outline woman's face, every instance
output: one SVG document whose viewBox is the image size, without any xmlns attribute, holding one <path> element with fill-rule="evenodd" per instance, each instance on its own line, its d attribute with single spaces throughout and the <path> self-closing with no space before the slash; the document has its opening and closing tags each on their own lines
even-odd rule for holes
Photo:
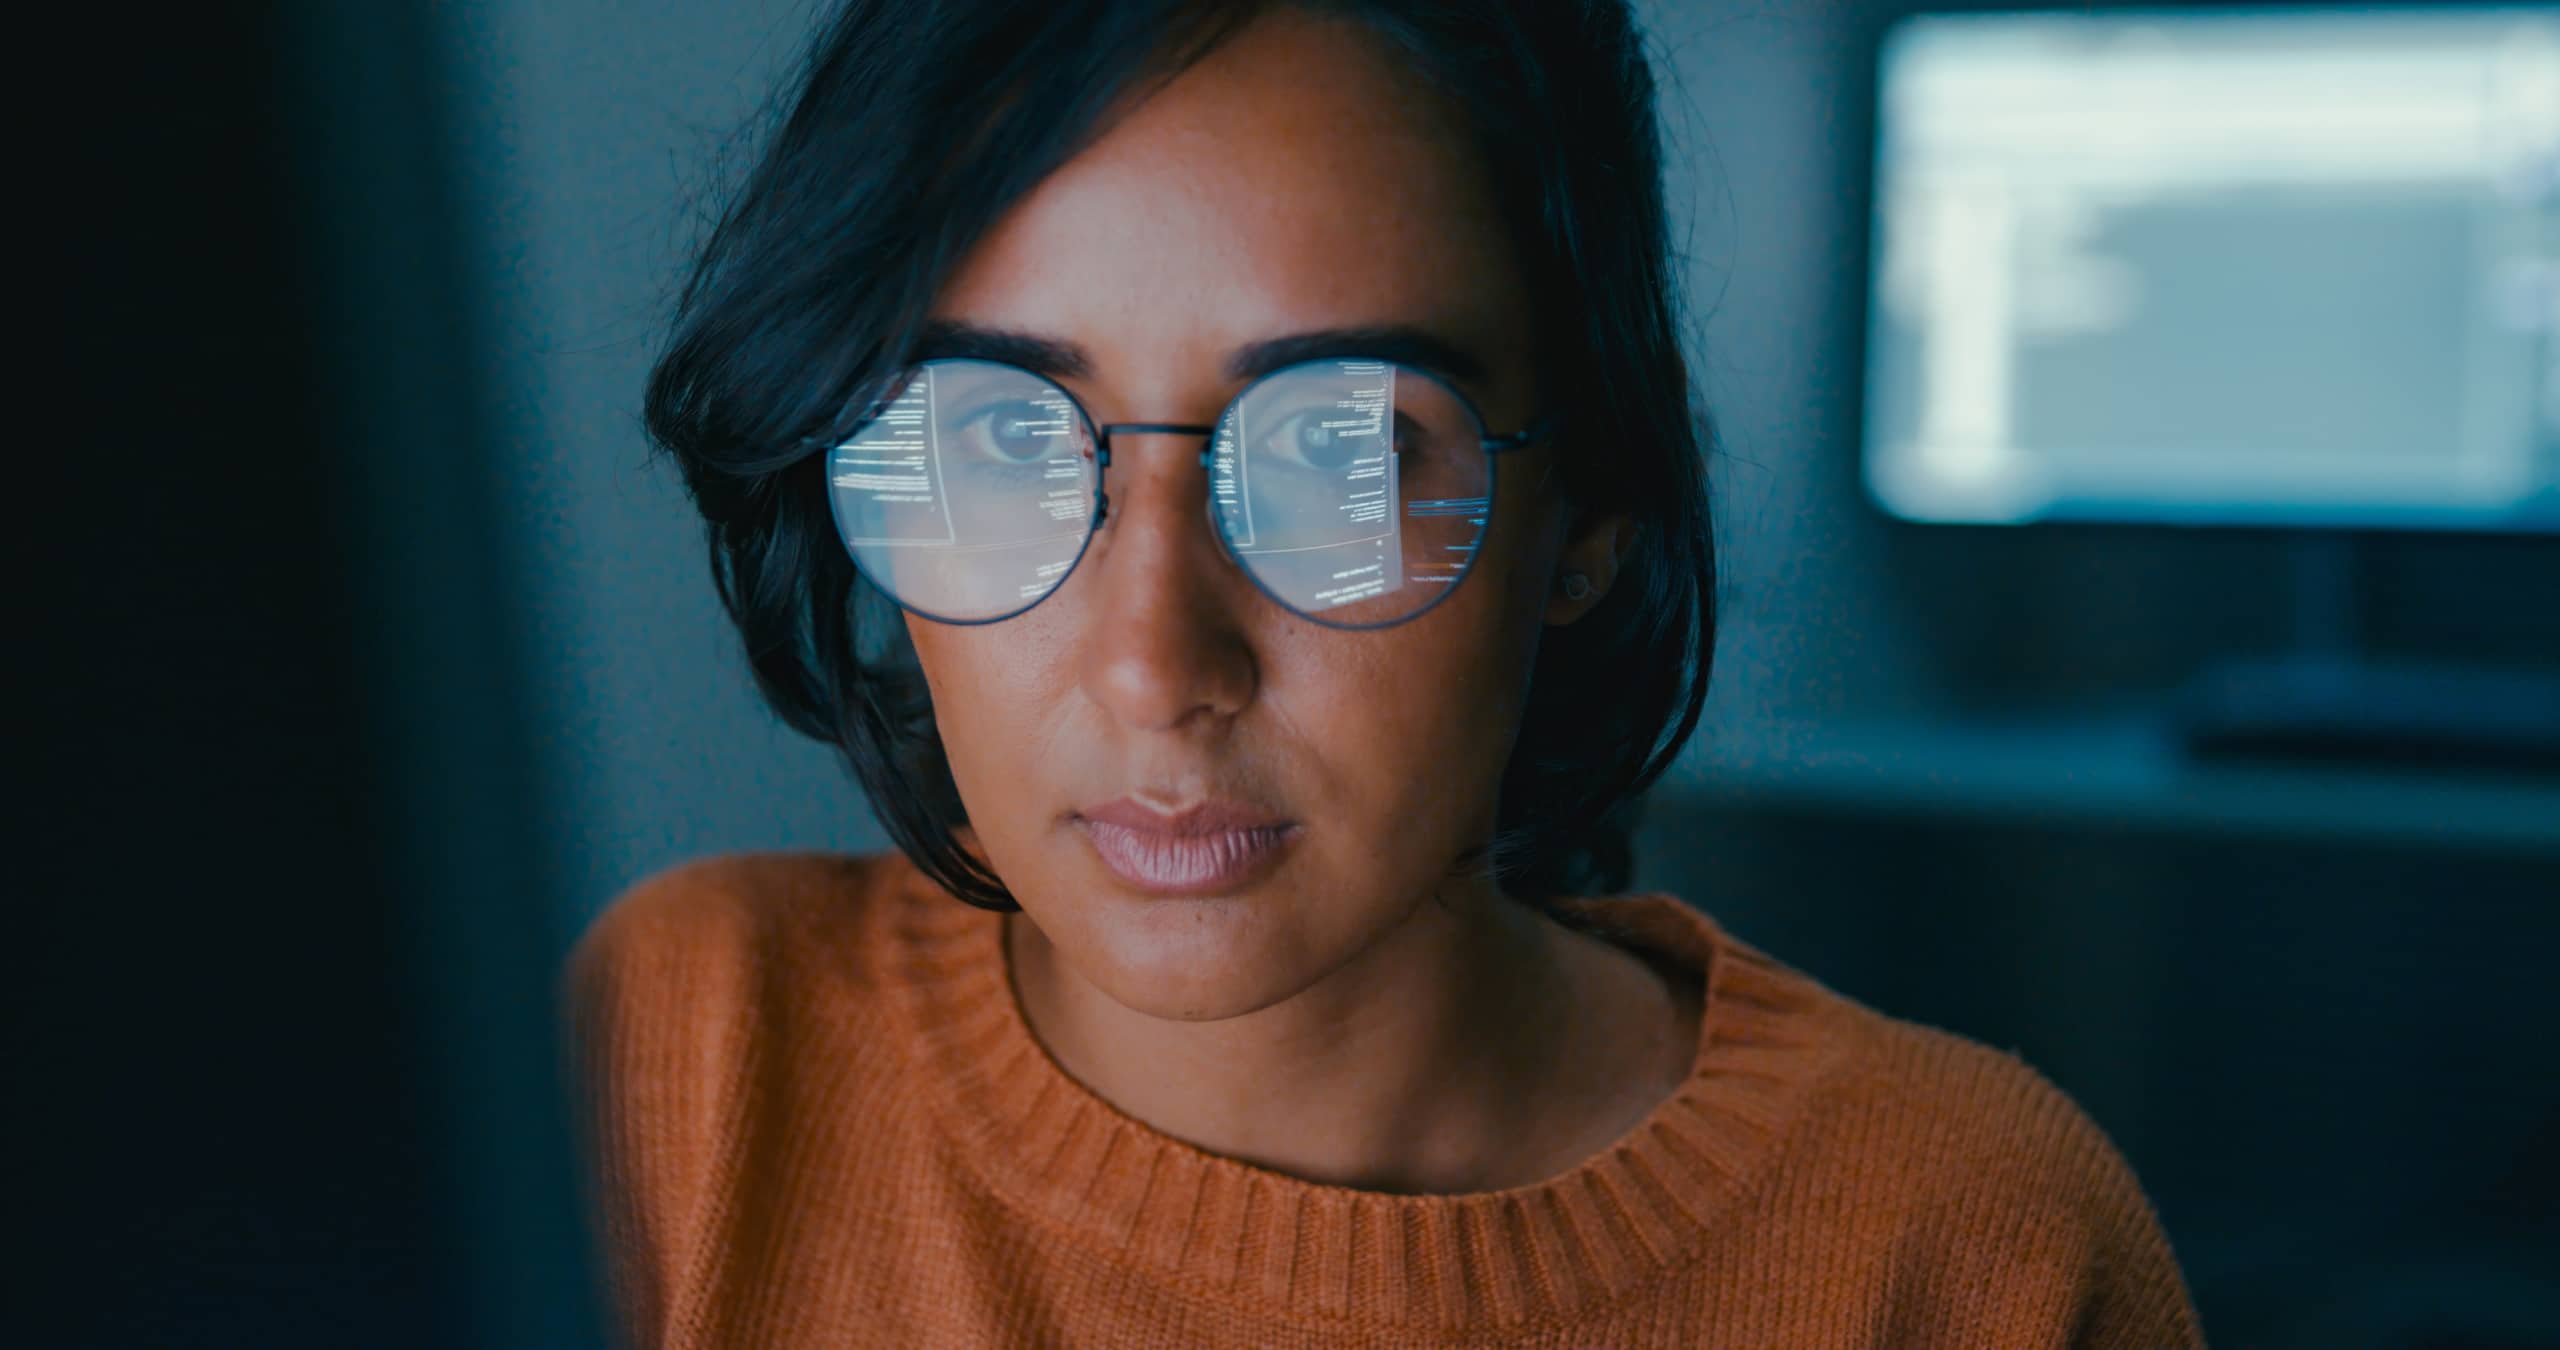
<svg viewBox="0 0 2560 1350">
<path fill-rule="evenodd" d="M 1540 629 L 1586 609 L 1554 595 L 1560 563 L 1609 579 L 1609 531 L 1575 532 L 1540 484 L 1551 452 L 1542 446 L 1504 458 L 1489 532 L 1473 573 L 1440 604 L 1410 623 L 1366 632 L 1326 629 L 1276 606 L 1223 554 L 1206 514 L 1198 437 L 1119 433 L 1108 474 L 1111 515 L 1070 577 L 1031 611 L 982 628 L 908 619 L 950 762 L 979 846 L 1045 938 L 1076 972 L 1133 1009 L 1186 1020 L 1231 1017 L 1287 998 L 1355 957 L 1427 901 L 1463 850 L 1488 836 Z M 1495 433 L 1515 431 L 1543 410 L 1533 382 L 1529 302 L 1483 174 L 1454 115 L 1358 27 L 1275 10 L 1144 101 L 1008 212 L 939 296 L 934 318 L 1074 346 L 1088 373 L 1061 379 L 1099 422 L 1211 423 L 1240 386 L 1222 373 L 1232 350 L 1274 338 L 1340 328 L 1411 327 L 1474 355 L 1485 375 L 1461 386 Z"/>
</svg>

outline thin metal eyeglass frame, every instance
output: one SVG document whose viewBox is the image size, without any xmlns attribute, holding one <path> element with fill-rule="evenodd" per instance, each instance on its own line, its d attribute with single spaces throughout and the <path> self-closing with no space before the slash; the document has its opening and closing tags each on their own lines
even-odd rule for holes
<svg viewBox="0 0 2560 1350">
<path fill-rule="evenodd" d="M 1214 470 L 1214 442 L 1218 429 L 1246 398 L 1267 381 L 1310 367 L 1369 359 L 1430 380 L 1453 398 L 1479 431 L 1478 445 L 1494 461 L 1487 485 L 1487 530 L 1498 494 L 1500 456 L 1526 448 L 1553 435 L 1561 425 L 1562 415 L 1554 410 L 1537 416 L 1517 432 L 1498 435 L 1487 432 L 1482 412 L 1452 382 L 1428 370 L 1392 359 L 1354 356 L 1322 356 L 1281 366 L 1251 380 L 1221 408 L 1218 418 L 1208 425 L 1146 422 L 1097 423 L 1080 399 L 1055 380 L 1020 365 L 977 357 L 948 357 L 919 362 L 902 372 L 901 388 L 926 366 L 971 364 L 1000 367 L 1045 384 L 1068 402 L 1090 433 L 1095 452 L 1094 507 L 1075 557 L 1049 589 L 1021 608 L 986 619 L 950 618 L 915 607 L 864 573 L 866 580 L 902 610 L 933 622 L 965 627 L 986 626 L 1021 616 L 1053 595 L 1073 575 L 1108 516 L 1107 474 L 1111 461 L 1111 438 L 1114 433 L 1192 435 L 1205 438 L 1196 463 L 1205 470 Z M 1339 631 L 1366 631 L 1402 625 L 1436 607 L 1475 573 L 1475 559 L 1471 554 L 1464 572 L 1427 604 L 1396 618 L 1369 624 L 1342 624 L 1315 617 L 1272 591 L 1238 553 L 1217 513 L 1213 494 L 1203 493 L 1203 511 L 1224 555 L 1262 595 L 1296 618 Z M 870 423 L 868 417 L 844 437 L 812 439 L 829 450 L 841 447 Z M 847 548 L 858 573 L 863 568 Z M 831 515 L 835 496 L 829 487 Z"/>
</svg>

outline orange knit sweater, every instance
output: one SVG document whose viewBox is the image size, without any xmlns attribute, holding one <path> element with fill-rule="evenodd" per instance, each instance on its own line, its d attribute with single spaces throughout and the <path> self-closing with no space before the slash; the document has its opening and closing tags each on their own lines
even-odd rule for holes
<svg viewBox="0 0 2560 1350">
<path fill-rule="evenodd" d="M 2137 1181 L 2098 1129 L 2048 1081 L 2006 1053 L 1875 1013 L 1770 960 L 1668 895 L 1594 897 L 1618 937 L 1705 973 L 1706 1022 L 1690 1080 L 1608 1150 L 1545 1182 L 1489 1193 L 1407 1196 L 1314 1183 L 1200 1150 L 1123 1114 L 1067 1076 L 1037 1044 L 1010 990 L 999 917 L 941 893 L 901 858 L 769 852 L 711 857 L 661 872 L 620 897 L 581 938 L 561 985 L 594 1214 L 613 1315 L 636 1346 L 2124 1346 L 2150 1350 L 2201 1343 L 2179 1271 Z"/>
</svg>

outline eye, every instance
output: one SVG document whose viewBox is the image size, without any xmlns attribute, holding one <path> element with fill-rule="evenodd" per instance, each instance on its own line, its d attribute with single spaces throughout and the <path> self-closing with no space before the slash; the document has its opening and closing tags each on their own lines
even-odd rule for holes
<svg viewBox="0 0 2560 1350">
<path fill-rule="evenodd" d="M 1376 421 L 1353 411 L 1330 405 L 1313 405 L 1284 416 L 1263 435 L 1257 448 L 1317 470 L 1338 470 L 1365 453 L 1375 453 Z M 1397 432 L 1404 431 L 1399 418 Z"/>
<path fill-rule="evenodd" d="M 1037 400 L 1007 399 L 987 403 L 963 418 L 957 428 L 968 446 L 984 457 L 1005 463 L 1026 464 L 1053 456 L 1071 432 L 1071 414 L 1064 409 L 1047 406 Z"/>
</svg>

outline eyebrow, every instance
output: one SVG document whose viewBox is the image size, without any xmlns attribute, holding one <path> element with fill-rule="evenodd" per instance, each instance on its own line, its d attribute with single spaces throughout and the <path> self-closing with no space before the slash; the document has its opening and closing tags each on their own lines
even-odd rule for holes
<svg viewBox="0 0 2560 1350">
<path fill-rule="evenodd" d="M 1324 329 L 1267 339 L 1234 349 L 1225 361 L 1224 374 L 1230 381 L 1245 382 L 1298 362 L 1328 358 L 1371 357 L 1424 369 L 1454 382 L 1482 386 L 1490 364 L 1465 347 L 1414 325 L 1385 324 Z M 993 328 L 955 320 L 931 320 L 922 328 L 912 360 L 977 359 L 1011 364 L 1056 379 L 1093 377 L 1094 364 L 1085 349 L 1073 342 L 1030 333 Z"/>
</svg>

